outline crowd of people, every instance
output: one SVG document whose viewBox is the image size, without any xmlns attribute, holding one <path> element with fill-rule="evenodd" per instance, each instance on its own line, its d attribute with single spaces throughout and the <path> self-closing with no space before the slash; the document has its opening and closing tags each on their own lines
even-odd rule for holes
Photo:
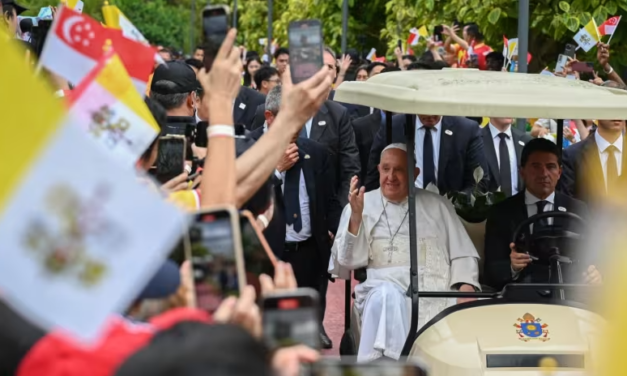
<svg viewBox="0 0 627 376">
<path fill-rule="evenodd" d="M 420 261 L 419 286 L 420 290 L 473 292 L 488 288 L 499 290 L 509 283 L 541 283 L 550 280 L 549 266 L 534 264 L 531 256 L 512 243 L 513 230 L 528 217 L 547 211 L 568 211 L 589 219 L 601 198 L 622 188 L 625 120 L 572 119 L 564 121 L 564 145 L 556 145 L 557 122 L 553 119 L 528 119 L 528 130 L 517 129 L 515 119 L 416 115 L 415 166 L 408 166 L 404 132 L 406 117 L 375 108 L 333 101 L 336 88 L 346 81 L 366 81 L 377 75 L 400 74 L 405 71 L 451 68 L 502 71 L 506 58 L 486 45 L 476 24 L 443 26 L 444 42 L 428 40 L 428 50 L 419 56 L 396 49 L 394 62 L 369 62 L 352 49 L 342 56 L 324 47 L 322 69 L 307 81 L 291 84 L 289 48 L 277 48 L 269 62 L 234 45 L 236 31 L 231 29 L 222 45 L 201 45 L 187 59 L 162 46 L 157 50 L 164 62 L 156 65 L 144 100 L 164 135 L 180 133 L 189 139 L 187 158 L 190 169 L 168 181 L 144 180 L 187 212 L 218 205 L 230 205 L 253 212 L 278 262 L 275 276 L 262 278 L 263 293 L 306 287 L 319 292 L 323 321 L 328 285 L 338 278 L 351 279 L 347 271 L 367 270 L 355 292 L 355 304 L 360 315 L 362 331 L 357 360 L 399 359 L 409 328 L 410 307 L 408 302 L 410 252 L 417 252 Z M 270 353 L 261 342 L 260 314 L 254 289 L 246 289 L 238 299 L 227 298 L 213 315 L 191 308 L 190 264 L 184 261 L 178 270 L 171 262 L 164 264 L 124 315 L 112 315 L 102 339 L 95 348 L 84 348 L 61 330 L 46 332 L 23 318 L 0 298 L 0 373 L 4 375 L 197 375 L 207 370 L 227 375 L 279 374 L 288 376 L 299 374 L 299 364 L 317 361 L 320 353 L 300 345 Z M 490 209 L 485 226 L 485 243 L 481 253 L 472 242 L 454 207 L 444 195 L 455 192 L 471 192 L 479 186 L 483 192 L 502 192 L 507 198 Z M 625 89 L 625 84 L 610 64 L 610 46 L 599 42 L 596 59 L 607 77 L 582 77 L 570 68 L 577 59 L 571 59 L 559 76 L 585 80 L 597 85 Z M 566 273 L 566 282 L 602 284 L 600 261 L 592 257 Z M 423 299 L 420 303 L 419 328 L 451 304 L 460 304 L 474 299 Z M 10 37 L 19 34 L 18 16 L 24 9 L 11 0 L 2 0 L 4 20 Z M 416 187 L 417 251 L 409 248 L 408 193 Z M 159 145 L 157 138 L 137 162 L 137 171 L 148 172 L 155 166 Z M 71 91 L 73 86 L 49 72 L 50 81 L 61 93 Z M 537 227 L 559 225 L 575 229 L 575 223 L 548 218 Z M 321 323 L 320 342 L 325 350 L 334 346 Z M 385 126 L 387 117 L 392 116 L 391 144 Z M 409 181 L 407 169 L 414 168 L 416 181 Z M 477 183 L 476 169 L 484 172 Z"/>
</svg>

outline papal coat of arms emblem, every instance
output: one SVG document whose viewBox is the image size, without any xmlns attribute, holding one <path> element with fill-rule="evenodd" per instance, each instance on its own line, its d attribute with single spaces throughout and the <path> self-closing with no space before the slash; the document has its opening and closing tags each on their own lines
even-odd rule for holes
<svg viewBox="0 0 627 376">
<path fill-rule="evenodd" d="M 522 318 L 518 318 L 517 321 L 514 325 L 515 328 L 520 340 L 527 342 L 531 340 L 538 340 L 544 342 L 548 341 L 550 339 L 549 335 L 548 324 L 542 323 L 540 318 L 536 318 L 532 315 L 530 313 L 526 313 Z"/>
</svg>

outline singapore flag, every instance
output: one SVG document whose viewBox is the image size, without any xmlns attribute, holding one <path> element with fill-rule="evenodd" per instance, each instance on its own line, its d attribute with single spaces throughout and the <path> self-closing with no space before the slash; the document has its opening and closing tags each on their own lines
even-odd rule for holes
<svg viewBox="0 0 627 376">
<path fill-rule="evenodd" d="M 59 11 L 48 35 L 40 59 L 40 64 L 54 73 L 77 85 L 95 67 L 98 61 L 111 45 L 119 56 L 132 79 L 135 86 L 140 93 L 144 94 L 146 89 L 148 80 L 154 66 L 154 57 L 156 50 L 151 47 L 124 37 L 120 30 L 110 29 L 104 27 L 97 21 L 83 14 L 77 12 L 67 7 L 62 7 Z"/>
</svg>

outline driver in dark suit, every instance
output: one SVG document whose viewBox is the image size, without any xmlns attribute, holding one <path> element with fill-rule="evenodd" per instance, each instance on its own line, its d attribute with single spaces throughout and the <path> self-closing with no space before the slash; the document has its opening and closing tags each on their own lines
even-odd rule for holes
<svg viewBox="0 0 627 376">
<path fill-rule="evenodd" d="M 554 211 L 574 213 L 585 220 L 589 217 L 586 204 L 555 191 L 555 187 L 562 173 L 560 151 L 556 144 L 551 141 L 542 138 L 529 141 L 522 150 L 520 170 L 526 189 L 491 208 L 487 218 L 485 240 L 485 265 L 484 272 L 487 285 L 499 290 L 509 283 L 515 282 L 528 283 L 549 283 L 549 266 L 533 264 L 530 254 L 516 252 L 516 245 L 512 242 L 515 229 L 528 218 L 538 213 Z M 535 223 L 531 226 L 559 226 L 566 230 L 580 233 L 576 222 L 563 218 L 547 218 Z M 590 265 L 584 272 L 583 278 L 576 277 L 564 282 L 601 284 L 601 275 L 594 266 Z"/>
</svg>

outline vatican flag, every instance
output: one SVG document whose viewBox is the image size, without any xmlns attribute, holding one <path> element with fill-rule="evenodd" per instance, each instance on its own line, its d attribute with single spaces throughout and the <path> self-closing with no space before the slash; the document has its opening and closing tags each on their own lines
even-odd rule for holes
<svg viewBox="0 0 627 376">
<path fill-rule="evenodd" d="M 71 108 L 70 112 L 79 122 L 82 128 L 109 154 L 129 168 L 133 168 L 139 158 L 159 134 L 160 129 L 133 83 L 122 62 L 112 48 L 81 83 L 75 88 L 70 97 Z"/>
<path fill-rule="evenodd" d="M 3 54 L 3 67 L 0 71 L 2 130 L 0 141 L 0 236 L 2 243 L 0 254 L 0 289 L 4 301 L 25 318 L 47 330 L 61 330 L 89 344 L 97 340 L 111 315 L 127 310 L 161 265 L 180 238 L 185 222 L 182 212 L 139 183 L 135 171 L 123 169 L 95 144 L 72 116 L 64 113 L 63 102 L 53 97 L 53 90 L 34 74 L 13 41 L 0 36 L 0 50 Z"/>
<path fill-rule="evenodd" d="M 108 1 L 105 1 L 102 10 L 104 20 L 107 27 L 113 28 L 121 30 L 125 37 L 142 43 L 149 44 L 148 40 L 143 35 L 116 5 L 109 5 Z"/>
<path fill-rule="evenodd" d="M 598 28 L 593 18 L 592 18 L 589 23 L 584 26 L 573 38 L 577 43 L 580 48 L 587 52 L 591 49 L 596 46 L 600 39 Z"/>
</svg>

